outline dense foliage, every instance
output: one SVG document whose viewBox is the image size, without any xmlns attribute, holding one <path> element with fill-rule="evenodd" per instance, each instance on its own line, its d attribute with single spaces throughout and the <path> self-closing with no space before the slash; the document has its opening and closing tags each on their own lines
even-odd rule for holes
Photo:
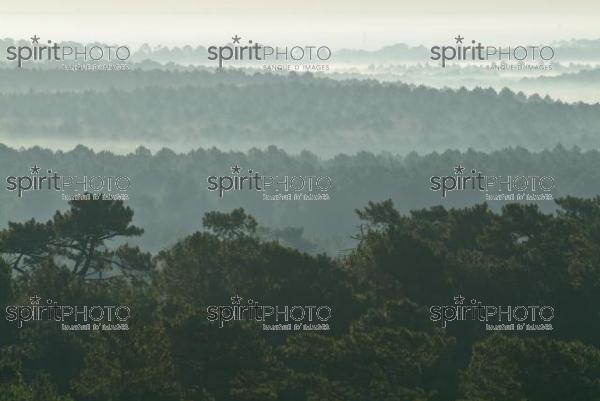
<svg viewBox="0 0 600 401">
<path fill-rule="evenodd" d="M 388 201 L 373 203 L 357 211 L 361 224 L 356 234 L 357 248 L 337 260 L 323 255 L 312 256 L 276 242 L 259 240 L 256 220 L 240 208 L 228 213 L 213 212 L 205 215 L 203 231 L 197 231 L 148 259 L 138 249 L 127 254 L 138 263 L 134 274 L 109 273 L 110 264 L 100 260 L 120 261 L 118 251 L 107 243 L 64 255 L 59 245 L 112 235 L 126 238 L 142 233 L 131 224 L 134 212 L 119 201 L 71 201 L 70 209 L 44 224 L 34 221 L 15 223 L 0 233 L 1 270 L 0 305 L 25 305 L 33 294 L 77 305 L 105 303 L 130 305 L 132 312 L 129 332 L 62 332 L 55 322 L 28 322 L 20 329 L 4 319 L 0 320 L 0 401 L 90 401 L 293 400 L 536 401 L 596 401 L 600 392 L 600 311 L 600 247 L 600 199 L 565 198 L 559 200 L 556 214 L 544 214 L 534 205 L 508 204 L 495 214 L 485 204 L 461 209 L 435 207 L 402 214 Z M 223 304 L 235 293 L 273 304 L 330 304 L 334 312 L 331 333 L 265 333 L 253 322 L 236 322 L 220 328 L 206 320 L 206 305 Z M 477 322 L 455 322 L 444 330 L 428 319 L 429 305 L 448 304 L 457 293 L 498 305 L 554 305 L 554 331 L 490 334 Z M 80 256 L 90 259 L 90 270 L 107 273 L 103 278 L 85 276 L 76 268 Z M 36 227 L 44 234 L 33 244 L 19 235 Z M 25 255 L 15 265 L 15 255 Z"/>
</svg>

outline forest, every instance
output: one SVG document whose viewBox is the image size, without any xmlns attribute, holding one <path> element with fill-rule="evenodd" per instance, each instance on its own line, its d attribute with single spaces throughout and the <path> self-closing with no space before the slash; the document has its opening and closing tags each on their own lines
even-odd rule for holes
<svg viewBox="0 0 600 401">
<path fill-rule="evenodd" d="M 156 148 L 167 143 L 175 150 L 215 146 L 221 149 L 246 150 L 274 145 L 292 152 L 310 151 L 321 156 L 331 156 L 358 150 L 404 154 L 412 150 L 421 153 L 455 148 L 488 151 L 521 146 L 533 151 L 540 151 L 561 144 L 567 147 L 578 146 L 583 149 L 595 149 L 599 146 L 600 104 L 565 103 L 535 94 L 530 96 L 504 88 L 498 92 L 490 88 L 437 89 L 394 82 L 384 83 L 373 80 L 337 80 L 305 74 L 277 75 L 231 71 L 212 72 L 200 71 L 162 72 L 133 70 L 112 73 L 72 74 L 65 72 L 39 72 L 39 77 L 56 77 L 62 81 L 74 80 L 63 89 L 55 84 L 53 89 L 48 89 L 48 80 L 39 89 L 25 85 L 30 91 L 8 91 L 0 95 L 0 129 L 7 141 L 61 148 L 63 144 L 96 143 L 104 150 L 107 143 L 134 148 L 141 143 Z M 21 82 L 38 73 L 29 71 L 6 72 Z M 83 91 L 68 91 L 84 77 L 88 80 Z M 110 89 L 97 91 L 99 85 Z"/>
<path fill-rule="evenodd" d="M 561 146 L 541 152 L 531 152 L 520 147 L 487 153 L 470 150 L 463 151 L 451 150 L 420 155 L 413 152 L 405 156 L 382 153 L 359 152 L 354 154 L 339 154 L 327 160 L 309 152 L 294 154 L 275 147 L 240 152 L 201 148 L 178 154 L 166 148 L 154 153 L 142 147 L 131 153 L 123 155 L 106 152 L 97 152 L 82 146 L 70 151 L 52 151 L 38 147 L 19 150 L 0 145 L 0 170 L 3 174 L 0 195 L 0 229 L 10 221 L 24 221 L 32 217 L 46 221 L 54 210 L 65 211 L 67 204 L 58 191 L 27 191 L 20 199 L 16 192 L 7 191 L 7 176 L 31 176 L 30 169 L 34 165 L 70 176 L 128 176 L 131 180 L 127 204 L 137 211 L 133 222 L 146 230 L 146 234 L 135 239 L 135 243 L 152 252 L 158 251 L 199 228 L 198 221 L 204 213 L 215 210 L 228 211 L 242 206 L 261 223 L 261 233 L 312 253 L 326 252 L 334 256 L 357 244 L 352 238 L 357 226 L 352 212 L 371 201 L 391 199 L 403 214 L 415 209 L 440 205 L 462 207 L 481 203 L 486 199 L 481 192 L 456 191 L 443 198 L 441 193 L 430 190 L 430 176 L 454 175 L 454 167 L 460 164 L 469 170 L 474 168 L 486 175 L 503 176 L 552 176 L 557 183 L 551 194 L 556 198 L 569 195 L 589 198 L 598 195 L 597 167 L 600 163 L 600 153 L 596 150 L 566 149 Z M 253 169 L 262 174 L 276 176 L 329 176 L 333 182 L 328 201 L 267 201 L 254 191 L 230 191 L 223 197 L 208 190 L 207 177 L 227 175 L 235 164 L 246 170 Z M 552 201 L 538 201 L 537 205 L 545 212 L 553 212 L 557 206 Z M 490 210 L 499 211 L 505 202 L 489 201 Z"/>
<path fill-rule="evenodd" d="M 576 40 L 553 43 L 558 52 L 552 74 L 493 73 L 478 65 L 440 67 L 428 64 L 428 46 L 393 45 L 376 50 L 336 49 L 330 74 L 265 73 L 246 64 L 222 70 L 206 67 L 206 46 L 173 47 L 141 45 L 133 54 L 128 70 L 119 71 L 64 71 L 60 65 L 31 62 L 21 69 L 0 60 L 0 308 L 0 401 L 600 401 L 600 201 L 598 180 L 600 109 L 597 90 L 599 40 Z M 446 191 L 446 183 L 479 176 L 486 183 L 527 176 L 528 183 L 552 180 L 552 189 L 536 200 L 487 200 L 488 193 L 467 186 Z M 303 186 L 310 196 L 302 198 L 280 184 L 291 177 L 331 183 L 323 193 Z M 14 43 L 13 39 L 0 39 L 0 49 Z M 434 188 L 444 181 L 444 192 Z"/>
<path fill-rule="evenodd" d="M 126 305 L 129 309 L 128 330 L 68 331 L 52 320 L 25 321 L 20 329 L 14 321 L 0 320 L 0 401 L 136 401 L 335 400 L 586 401 L 600 399 L 599 279 L 600 198 L 567 197 L 556 200 L 556 213 L 542 213 L 536 205 L 508 204 L 496 213 L 483 204 L 462 208 L 431 207 L 401 214 L 391 200 L 369 202 L 355 212 L 357 247 L 342 258 L 308 254 L 278 242 L 259 239 L 256 219 L 241 208 L 223 212 L 207 212 L 198 224 L 201 228 L 153 255 L 131 245 L 115 246 L 110 240 L 143 236 L 145 231 L 132 223 L 135 211 L 121 201 L 99 200 L 69 202 L 69 210 L 57 211 L 49 221 L 30 220 L 14 223 L 0 232 L 0 305 L 2 309 L 48 299 L 63 305 Z M 221 328 L 207 319 L 207 306 L 227 304 L 236 294 L 272 305 L 328 305 L 332 311 L 329 332 L 264 332 L 256 321 L 233 321 Z M 491 332 L 479 321 L 454 321 L 443 328 L 431 320 L 430 306 L 452 304 L 456 296 L 481 300 L 487 305 L 550 305 L 554 311 L 552 330 Z"/>
</svg>

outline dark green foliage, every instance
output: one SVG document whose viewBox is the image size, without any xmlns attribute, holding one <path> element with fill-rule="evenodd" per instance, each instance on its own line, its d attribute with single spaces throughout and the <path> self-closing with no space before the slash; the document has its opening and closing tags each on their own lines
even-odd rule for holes
<svg viewBox="0 0 600 401">
<path fill-rule="evenodd" d="M 115 251 L 109 250 L 105 243 L 117 237 L 142 236 L 143 229 L 130 225 L 134 212 L 121 201 L 103 200 L 101 196 L 99 199 L 87 201 L 69 201 L 71 209 L 64 213 L 57 211 L 52 220 L 44 224 L 31 220 L 24 223 L 9 222 L 9 227 L 0 232 L 0 253 L 8 256 L 8 260 L 14 270 L 22 274 L 27 274 L 31 268 L 47 259 L 56 259 L 67 260 L 73 275 L 84 278 L 94 273 L 101 273 L 116 266 L 124 273 L 130 271 L 151 269 L 152 265 L 149 254 L 143 254 L 138 247 L 121 246 Z"/>
<path fill-rule="evenodd" d="M 544 214 L 534 205 L 509 204 L 496 214 L 484 204 L 462 209 L 430 208 L 401 214 L 391 201 L 374 202 L 357 212 L 363 223 L 356 237 L 358 244 L 349 254 L 339 259 L 304 253 L 273 241 L 259 239 L 256 220 L 242 209 L 205 214 L 204 229 L 185 237 L 153 258 L 131 246 L 93 251 L 94 260 L 105 253 L 138 267 L 133 274 L 114 274 L 103 279 L 83 280 L 63 258 L 74 258 L 56 244 L 82 242 L 95 237 L 98 244 L 112 236 L 141 234 L 130 222 L 134 212 L 117 203 L 76 205 L 44 226 L 33 220 L 13 224 L 2 234 L 4 254 L 0 266 L 0 306 L 25 305 L 32 294 L 80 305 L 128 305 L 132 312 L 129 331 L 63 332 L 53 321 L 29 322 L 20 329 L 0 319 L 0 401 L 362 401 L 367 400 L 406 401 L 597 401 L 600 390 L 600 294 L 598 231 L 600 223 L 600 199 L 567 198 L 559 200 L 557 214 Z M 490 305 L 547 304 L 555 307 L 554 331 L 490 334 L 477 322 L 456 322 L 443 330 L 429 319 L 429 306 L 449 303 L 459 293 Z M 268 305 L 330 305 L 333 311 L 330 332 L 265 333 L 255 321 L 231 322 L 221 328 L 207 320 L 208 305 L 229 305 L 229 298 L 236 293 Z M 28 271 L 23 275 L 14 270 L 14 254 L 21 254 Z M 27 246 L 18 239 L 30 232 L 40 239 Z"/>
</svg>

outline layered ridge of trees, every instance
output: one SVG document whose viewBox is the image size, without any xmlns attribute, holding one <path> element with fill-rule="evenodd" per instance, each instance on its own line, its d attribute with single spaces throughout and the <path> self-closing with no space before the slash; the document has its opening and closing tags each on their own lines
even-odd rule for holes
<svg viewBox="0 0 600 401">
<path fill-rule="evenodd" d="M 296 74 L 285 76 L 258 74 L 246 76 L 240 72 L 204 73 L 165 73 L 165 78 L 151 78 L 157 73 L 123 72 L 129 79 L 121 90 L 116 83 L 124 79 L 92 74 L 89 86 L 97 79 L 109 81 L 107 87 L 115 86 L 113 90 L 93 92 L 48 92 L 6 93 L 0 96 L 0 131 L 8 136 L 56 141 L 76 138 L 80 141 L 93 139 L 100 143 L 109 143 L 114 140 L 166 144 L 184 149 L 194 146 L 217 145 L 221 148 L 246 149 L 271 145 L 282 146 L 291 151 L 309 150 L 316 153 L 329 155 L 357 150 L 398 152 L 443 150 L 450 148 L 473 148 L 486 151 L 520 145 L 534 151 L 560 144 L 594 150 L 599 145 L 600 105 L 566 104 L 535 95 L 529 96 L 504 89 L 498 93 L 492 89 L 435 89 L 398 83 L 382 83 L 372 80 L 336 80 Z M 25 76 L 32 73 L 18 71 Z"/>
<path fill-rule="evenodd" d="M 461 163 L 467 173 L 474 168 L 486 175 L 554 176 L 557 182 L 552 193 L 555 197 L 566 196 L 592 197 L 599 194 L 598 173 L 600 166 L 600 152 L 558 147 L 552 150 L 536 153 L 519 148 L 488 153 L 449 151 L 424 155 L 410 154 L 405 157 L 364 152 L 351 155 L 340 154 L 330 159 L 322 159 L 308 152 L 294 155 L 273 147 L 245 152 L 225 152 L 215 149 L 196 149 L 180 155 L 167 149 L 154 153 L 142 148 L 129 155 L 116 155 L 109 152 L 94 152 L 82 146 L 67 152 L 52 152 L 38 147 L 20 151 L 0 146 L 0 169 L 3 173 L 0 194 L 0 221 L 3 228 L 8 220 L 24 221 L 32 217 L 45 221 L 52 217 L 49 211 L 68 207 L 58 191 L 26 191 L 20 199 L 15 192 L 6 191 L 6 176 L 31 176 L 30 169 L 34 164 L 68 176 L 131 176 L 128 205 L 137 211 L 134 223 L 147 231 L 135 243 L 150 251 L 158 251 L 196 229 L 195 222 L 190 216 L 200 216 L 211 210 L 227 211 L 242 206 L 270 230 L 266 237 L 278 238 L 307 251 L 326 251 L 333 255 L 356 244 L 350 238 L 357 230 L 352 211 L 371 200 L 380 201 L 391 198 L 402 212 L 437 205 L 460 207 L 481 203 L 485 199 L 482 192 L 475 191 L 456 191 L 443 198 L 440 192 L 431 191 L 430 176 L 455 176 L 454 167 Z M 246 172 L 248 168 L 270 176 L 330 176 L 333 182 L 329 201 L 265 201 L 257 191 L 228 191 L 222 198 L 208 190 L 207 176 L 230 176 L 232 166 L 237 164 Z M 553 202 L 542 201 L 537 203 L 544 212 L 552 212 L 556 206 Z M 504 202 L 489 202 L 491 210 L 498 211 Z"/>
</svg>

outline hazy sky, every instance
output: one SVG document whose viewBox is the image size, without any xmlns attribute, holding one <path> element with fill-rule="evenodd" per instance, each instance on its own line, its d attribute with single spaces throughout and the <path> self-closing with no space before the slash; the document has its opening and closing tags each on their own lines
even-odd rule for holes
<svg viewBox="0 0 600 401">
<path fill-rule="evenodd" d="M 235 34 L 263 42 L 328 44 L 333 47 L 376 48 L 393 43 L 426 44 L 446 43 L 456 34 L 490 43 L 522 42 L 531 44 L 560 39 L 581 38 L 600 38 L 600 0 L 509 0 L 484 2 L 480 0 L 423 0 L 404 3 L 398 0 L 305 0 L 294 2 L 287 0 L 215 0 L 209 1 L 187 0 L 109 0 L 86 2 L 79 0 L 62 0 L 58 2 L 43 0 L 3 0 L 0 4 L 0 37 L 29 37 L 34 34 L 57 41 L 66 40 L 117 42 L 131 44 L 149 43 L 178 44 L 222 44 Z"/>
</svg>

